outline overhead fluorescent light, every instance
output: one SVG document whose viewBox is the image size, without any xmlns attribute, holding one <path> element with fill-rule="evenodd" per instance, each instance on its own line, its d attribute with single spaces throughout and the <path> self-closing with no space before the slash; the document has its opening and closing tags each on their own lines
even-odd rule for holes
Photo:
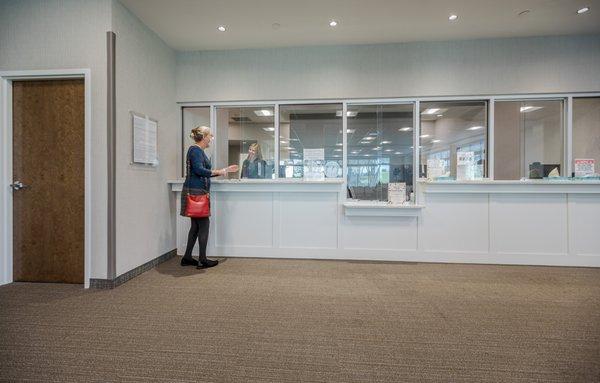
<svg viewBox="0 0 600 383">
<path fill-rule="evenodd" d="M 263 127 L 262 129 L 269 132 L 272 132 L 276 129 L 273 127 Z"/>
<path fill-rule="evenodd" d="M 526 113 L 535 111 L 543 108 L 544 107 L 528 106 L 524 106 L 520 107 L 520 113 Z"/>
<path fill-rule="evenodd" d="M 584 8 L 580 8 L 577 12 L 577 14 L 582 14 L 587 13 L 590 9 L 590 7 L 582 7 Z"/>
<path fill-rule="evenodd" d="M 375 140 L 375 137 L 371 136 L 366 136 L 368 137 L 364 137 L 363 140 Z"/>
<path fill-rule="evenodd" d="M 396 152 L 393 154 L 400 155 L 404 153 L 401 152 Z"/>
<path fill-rule="evenodd" d="M 343 150 L 341 149 L 334 149 L 334 152 L 340 152 Z"/>
<path fill-rule="evenodd" d="M 275 115 L 274 114 L 273 111 L 272 111 L 268 109 L 263 109 L 261 110 L 254 110 L 254 113 L 258 116 L 262 116 L 266 117 Z"/>
<path fill-rule="evenodd" d="M 346 130 L 347 134 L 353 134 L 355 131 L 355 129 L 348 129 Z M 342 130 L 339 130 L 339 133 L 342 133 Z"/>
<path fill-rule="evenodd" d="M 400 128 L 399 131 L 403 131 L 404 132 L 408 131 L 412 131 L 412 127 L 402 127 L 404 128 Z"/>
<path fill-rule="evenodd" d="M 437 139 L 435 139 L 430 142 L 434 143 L 438 143 L 442 141 L 438 139 Z"/>
<path fill-rule="evenodd" d="M 280 143 L 283 144 L 287 144 L 290 142 L 283 140 L 281 140 Z"/>
<path fill-rule="evenodd" d="M 339 23 L 335 20 L 330 20 L 329 22 L 329 26 L 332 27 L 336 27 L 338 24 Z"/>
<path fill-rule="evenodd" d="M 381 144 L 391 144 L 391 141 L 381 141 Z"/>
<path fill-rule="evenodd" d="M 336 143 L 336 146 L 343 146 L 343 143 Z"/>
<path fill-rule="evenodd" d="M 429 134 L 424 134 L 420 135 L 420 138 L 426 138 L 430 136 Z"/>
<path fill-rule="evenodd" d="M 390 152 L 393 150 L 391 149 L 386 149 L 385 152 Z"/>
<path fill-rule="evenodd" d="M 226 30 L 226 26 L 225 25 L 221 25 L 217 27 L 218 31 L 223 32 L 227 31 Z"/>
<path fill-rule="evenodd" d="M 449 20 L 450 21 L 454 21 L 458 19 L 458 16 L 455 14 L 451 14 L 451 16 L 450 14 L 448 18 Z"/>
<path fill-rule="evenodd" d="M 482 126 L 475 126 L 471 127 L 466 129 L 467 130 L 479 130 L 485 128 Z"/>
<path fill-rule="evenodd" d="M 347 111 L 346 116 L 349 117 L 356 117 L 358 113 L 359 112 L 353 111 Z M 336 117 L 341 117 L 342 115 L 342 110 L 340 110 L 336 111 Z"/>
<path fill-rule="evenodd" d="M 440 108 L 429 108 L 427 109 L 420 114 L 432 115 L 438 113 L 440 110 Z"/>
<path fill-rule="evenodd" d="M 373 150 L 381 150 L 381 147 L 375 147 L 373 148 L 371 149 Z"/>
<path fill-rule="evenodd" d="M 361 150 L 357 151 L 353 151 L 350 153 L 354 154 L 358 154 L 360 151 Z"/>
</svg>

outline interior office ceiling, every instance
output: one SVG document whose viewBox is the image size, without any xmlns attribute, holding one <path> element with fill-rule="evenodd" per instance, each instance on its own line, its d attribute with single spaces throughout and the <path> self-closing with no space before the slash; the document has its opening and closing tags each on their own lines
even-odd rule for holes
<svg viewBox="0 0 600 383">
<path fill-rule="evenodd" d="M 491 38 L 600 33 L 600 0 L 367 0 L 124 0 L 120 1 L 161 37 L 172 48 L 184 51 L 331 45 L 362 44 L 374 44 L 419 41 L 437 41 Z M 579 16 L 576 11 L 585 6 L 590 7 L 590 11 Z M 225 25 L 228 29 L 224 33 L 217 30 L 218 25 Z M 459 15 L 455 22 L 447 20 L 450 14 Z M 334 28 L 329 26 L 329 20 L 336 20 L 339 24 Z"/>
</svg>

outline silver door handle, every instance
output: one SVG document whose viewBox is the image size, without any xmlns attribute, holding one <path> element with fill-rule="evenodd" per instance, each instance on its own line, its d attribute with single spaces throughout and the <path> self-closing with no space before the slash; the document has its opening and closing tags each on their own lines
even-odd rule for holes
<svg viewBox="0 0 600 383">
<path fill-rule="evenodd" d="M 10 187 L 14 190 L 20 190 L 26 188 L 28 188 L 28 186 L 23 184 L 22 182 L 18 181 L 17 181 L 10 185 Z"/>
</svg>

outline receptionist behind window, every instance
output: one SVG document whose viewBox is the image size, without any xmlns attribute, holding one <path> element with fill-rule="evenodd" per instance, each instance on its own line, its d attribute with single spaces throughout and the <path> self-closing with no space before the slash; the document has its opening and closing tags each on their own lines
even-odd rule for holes
<svg viewBox="0 0 600 383">
<path fill-rule="evenodd" d="M 248 157 L 244 161 L 242 167 L 241 174 L 241 178 L 266 178 L 266 161 L 263 160 L 262 153 L 259 143 L 254 143 L 250 145 L 248 152 Z"/>
</svg>

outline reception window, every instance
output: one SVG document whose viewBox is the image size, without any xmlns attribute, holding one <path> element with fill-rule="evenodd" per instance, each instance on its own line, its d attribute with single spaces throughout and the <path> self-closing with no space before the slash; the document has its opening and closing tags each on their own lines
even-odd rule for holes
<svg viewBox="0 0 600 383">
<path fill-rule="evenodd" d="M 181 175 L 185 177 L 186 165 L 186 155 L 189 147 L 195 143 L 190 137 L 191 131 L 194 127 L 205 126 L 210 127 L 210 107 L 182 107 L 182 156 Z M 209 157 L 212 157 L 213 148 L 208 148 L 206 152 Z"/>
<path fill-rule="evenodd" d="M 522 178 L 540 179 L 546 177 L 564 175 L 564 138 L 564 100 L 528 100 L 526 101 L 496 101 L 495 106 L 494 133 L 494 178 L 498 180 L 514 180 Z"/>
<path fill-rule="evenodd" d="M 594 98 L 577 98 L 573 99 L 573 117 L 572 148 L 573 158 L 572 162 L 573 166 L 572 175 L 579 177 L 584 177 L 598 175 L 600 171 L 600 97 Z"/>
<path fill-rule="evenodd" d="M 257 106 L 255 107 L 217 107 L 216 112 L 216 118 L 218 130 L 217 138 L 213 144 L 218 145 L 218 156 L 217 167 L 224 167 L 230 164 L 239 164 L 239 172 L 229 173 L 228 178 L 244 178 L 269 179 L 274 178 L 275 139 L 274 114 L 274 106 Z"/>
<path fill-rule="evenodd" d="M 487 176 L 487 101 L 452 101 L 450 102 L 424 102 L 420 104 L 420 135 L 419 139 L 420 159 L 420 176 L 432 179 L 448 179 L 467 180 L 480 179 Z"/>
<path fill-rule="evenodd" d="M 312 179 L 339 178 L 343 176 L 342 113 L 342 104 L 313 104 L 309 105 L 280 105 L 279 141 L 279 178 L 299 178 Z"/>
<path fill-rule="evenodd" d="M 413 188 L 413 138 L 414 108 L 413 104 L 385 104 L 383 105 L 348 105 L 347 112 L 348 179 L 347 177 L 348 195 L 351 199 L 382 201 L 397 203 L 403 203 L 410 199 Z"/>
</svg>

